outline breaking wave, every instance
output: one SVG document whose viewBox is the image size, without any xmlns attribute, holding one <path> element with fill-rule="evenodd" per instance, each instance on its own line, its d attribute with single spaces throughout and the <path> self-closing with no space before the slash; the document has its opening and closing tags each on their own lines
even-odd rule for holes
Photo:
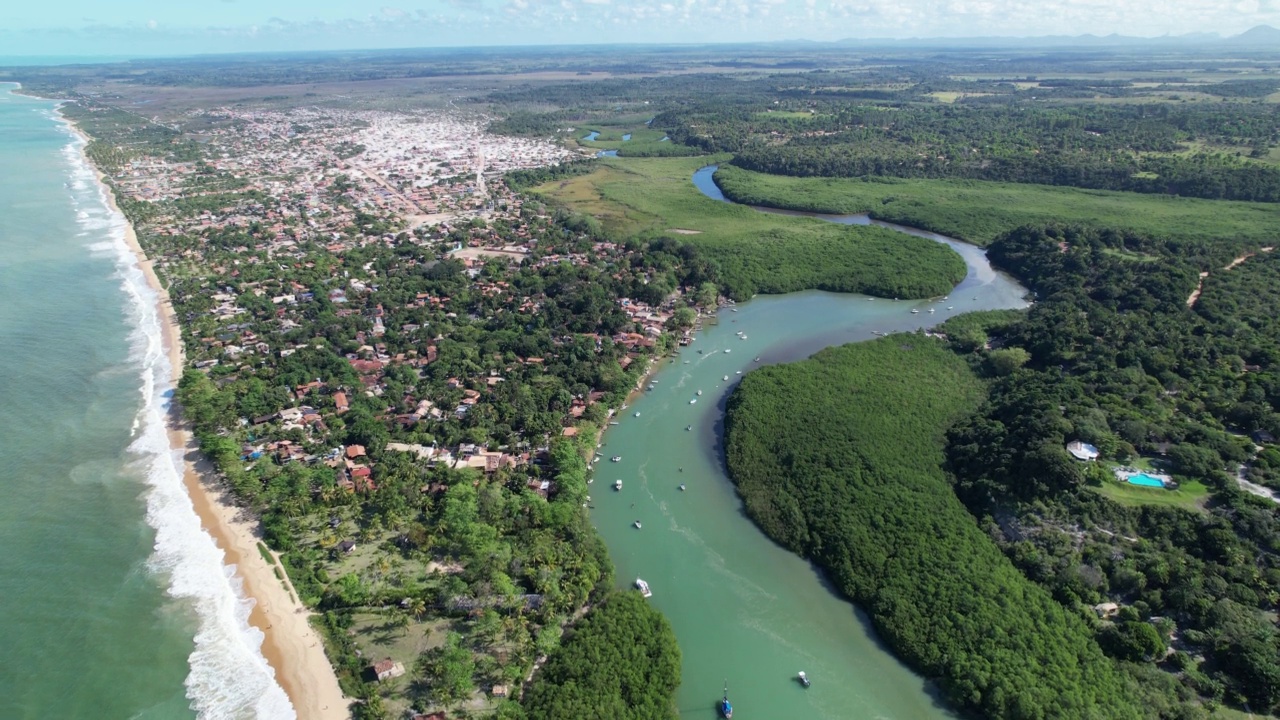
<svg viewBox="0 0 1280 720">
<path fill-rule="evenodd" d="M 109 204 L 108 192 L 82 154 L 84 140 L 60 117 L 72 139 L 63 151 L 71 177 L 69 183 L 83 235 L 96 240 L 85 245 L 93 255 L 113 256 L 127 303 L 127 315 L 132 328 L 130 361 L 138 368 L 142 403 L 133 425 L 133 438 L 129 451 L 146 485 L 146 519 L 157 535 L 148 568 L 166 583 L 168 595 L 192 607 L 198 624 L 185 685 L 191 706 L 201 720 L 293 720 L 297 715 L 261 651 L 263 634 L 248 622 L 254 601 L 245 596 L 234 567 L 223 564 L 224 555 L 202 526 L 183 481 L 184 463 L 181 450 L 171 447 L 166 419 L 172 400 L 174 382 L 164 346 L 156 295 L 126 241 L 127 220 Z"/>
</svg>

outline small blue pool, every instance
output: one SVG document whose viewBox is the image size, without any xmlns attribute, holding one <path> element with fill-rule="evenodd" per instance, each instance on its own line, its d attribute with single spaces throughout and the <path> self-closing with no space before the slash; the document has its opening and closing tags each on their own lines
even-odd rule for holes
<svg viewBox="0 0 1280 720">
<path fill-rule="evenodd" d="M 1161 479 L 1142 473 L 1127 476 L 1126 481 L 1131 484 L 1147 487 L 1165 488 L 1164 482 Z"/>
</svg>

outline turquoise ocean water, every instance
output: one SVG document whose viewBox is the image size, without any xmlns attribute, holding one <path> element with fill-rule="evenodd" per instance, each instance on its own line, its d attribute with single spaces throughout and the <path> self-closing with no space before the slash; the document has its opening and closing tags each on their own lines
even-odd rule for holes
<svg viewBox="0 0 1280 720">
<path fill-rule="evenodd" d="M 0 412 L 0 639 L 0 719 L 87 719 L 292 718 L 295 714 L 258 650 L 262 635 L 247 625 L 249 606 L 211 538 L 202 530 L 181 482 L 178 457 L 169 449 L 162 419 L 172 381 L 161 346 L 154 296 L 123 242 L 124 219 L 109 210 L 103 191 L 81 159 L 78 140 L 60 120 L 53 103 L 12 94 L 13 85 L 0 85 Z"/>
</svg>

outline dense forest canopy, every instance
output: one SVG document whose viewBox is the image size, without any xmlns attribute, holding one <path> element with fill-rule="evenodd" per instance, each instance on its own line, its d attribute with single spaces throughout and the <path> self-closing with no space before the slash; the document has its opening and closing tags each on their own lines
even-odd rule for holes
<svg viewBox="0 0 1280 720">
<path fill-rule="evenodd" d="M 672 699 L 680 680 L 681 659 L 675 636 L 668 622 L 635 591 L 617 591 L 608 596 L 568 632 L 559 649 L 553 653 L 522 701 L 528 720 L 560 720 L 566 718 L 616 718 L 620 720 L 673 720 L 679 716 Z"/>
<path fill-rule="evenodd" d="M 1143 715 L 1130 696 L 1124 678 L 1104 656 L 1083 621 L 1018 572 L 949 491 L 941 469 L 944 429 L 981 402 L 982 386 L 963 359 L 949 352 L 941 342 L 920 335 L 900 336 L 827 350 L 804 362 L 759 370 L 746 377 L 731 398 L 726 421 L 726 450 L 729 469 L 752 517 L 771 536 L 830 571 L 836 585 L 869 612 L 879 632 L 899 656 L 928 676 L 938 678 L 950 701 L 991 718 L 1137 718 Z"/>
</svg>

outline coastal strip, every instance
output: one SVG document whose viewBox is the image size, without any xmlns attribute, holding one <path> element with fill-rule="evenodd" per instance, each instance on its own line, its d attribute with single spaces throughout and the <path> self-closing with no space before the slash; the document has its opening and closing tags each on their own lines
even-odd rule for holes
<svg viewBox="0 0 1280 720">
<path fill-rule="evenodd" d="M 296 596 L 274 552 L 270 555 L 276 561 L 269 564 L 258 548 L 261 535 L 257 520 L 231 502 L 210 463 L 202 457 L 177 404 L 170 402 L 166 418 L 170 449 L 183 461 L 183 483 L 202 526 L 223 554 L 223 566 L 233 570 L 243 596 L 253 602 L 247 620 L 262 636 L 260 651 L 300 720 L 346 720 L 350 700 L 344 697 L 333 669 L 325 653 L 323 640 L 309 622 L 310 612 Z M 83 152 L 90 138 L 68 118 L 61 118 L 83 142 L 78 148 L 84 165 L 93 169 L 111 212 L 125 219 L 124 240 L 149 288 L 155 293 L 157 317 L 173 386 L 183 373 L 185 360 L 180 327 L 173 306 L 133 228 L 119 207 L 109 183 Z M 259 705 L 256 714 L 264 720 L 273 720 L 281 708 Z M 225 678 L 232 684 L 237 678 Z"/>
</svg>

